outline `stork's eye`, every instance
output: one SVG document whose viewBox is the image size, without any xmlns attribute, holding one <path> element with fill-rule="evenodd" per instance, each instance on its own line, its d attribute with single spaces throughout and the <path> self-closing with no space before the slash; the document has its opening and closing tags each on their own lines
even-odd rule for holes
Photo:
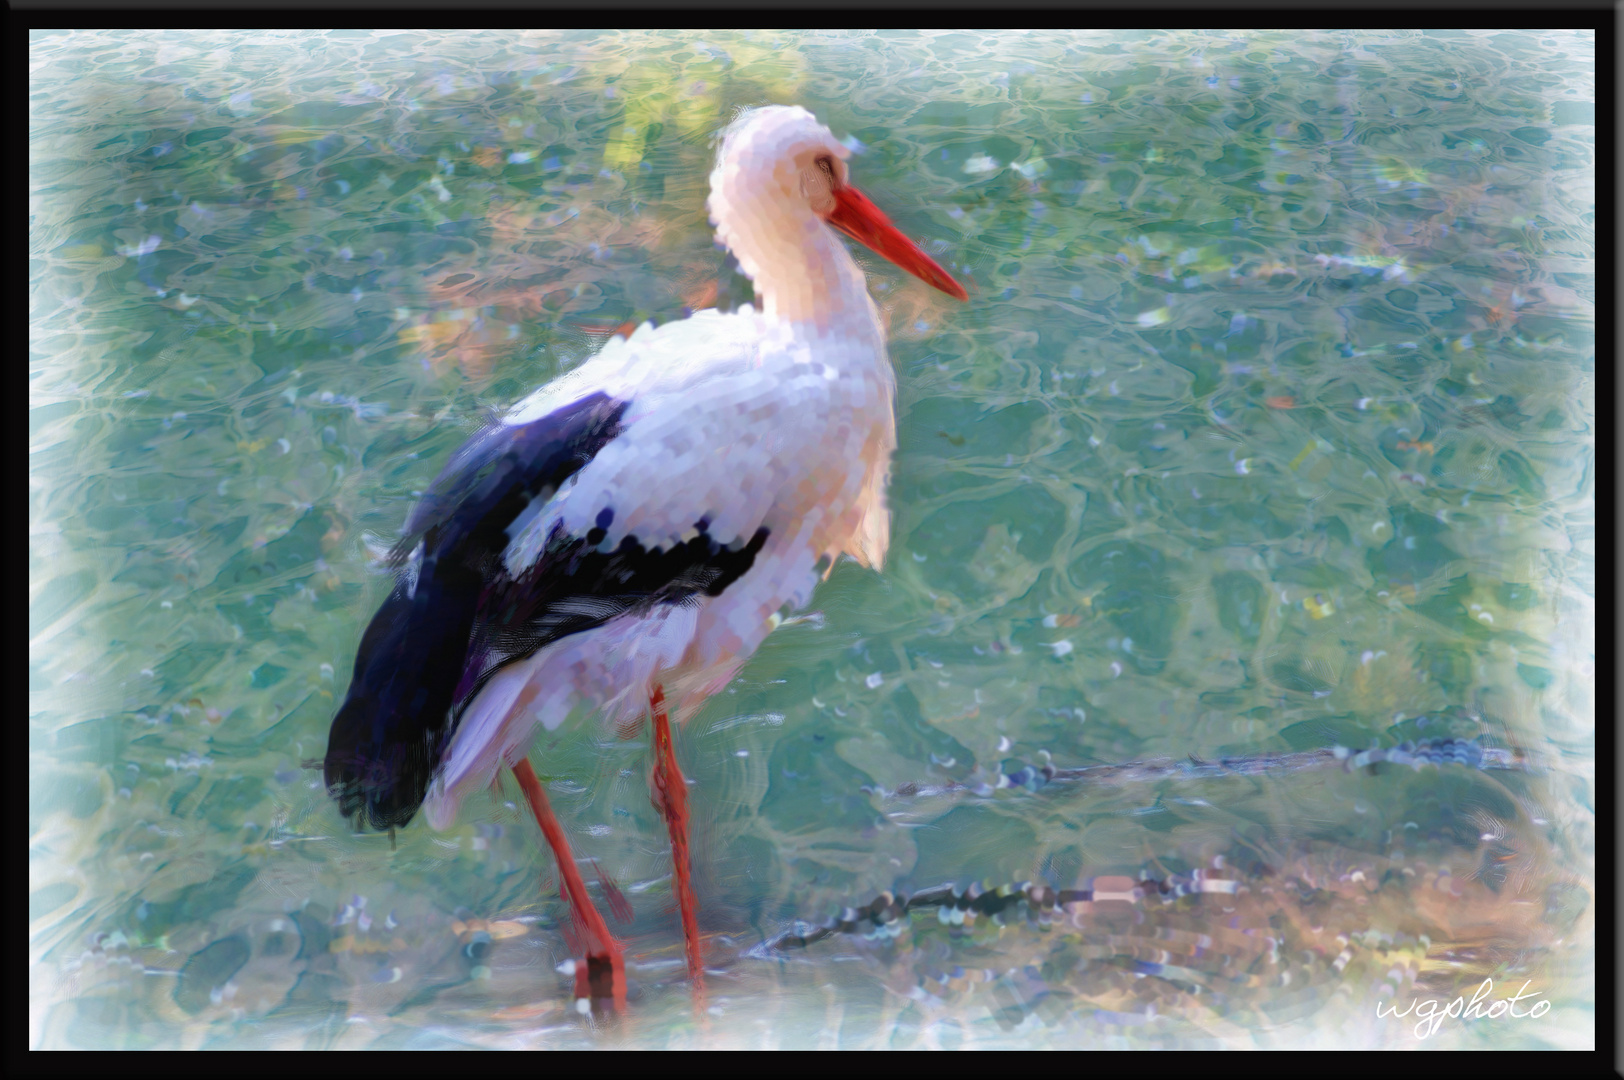
<svg viewBox="0 0 1624 1080">
<path fill-rule="evenodd" d="M 831 190 L 835 190 L 840 187 L 838 176 L 835 170 L 833 157 L 824 154 L 815 160 L 815 164 L 829 178 Z"/>
</svg>

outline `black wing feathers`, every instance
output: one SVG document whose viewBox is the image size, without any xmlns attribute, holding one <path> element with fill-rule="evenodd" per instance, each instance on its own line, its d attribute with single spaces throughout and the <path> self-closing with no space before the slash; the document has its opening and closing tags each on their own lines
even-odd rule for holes
<svg viewBox="0 0 1624 1080">
<path fill-rule="evenodd" d="M 407 558 L 420 539 L 430 547 L 476 549 L 483 555 L 499 554 L 508 541 L 504 530 L 534 496 L 555 489 L 595 456 L 621 429 L 620 421 L 627 405 L 599 392 L 524 426 L 488 426 L 458 449 L 409 515 L 401 539 L 391 552 L 397 564 Z"/>
<path fill-rule="evenodd" d="M 324 772 L 326 782 L 346 818 L 361 813 L 378 830 L 407 823 L 422 802 L 447 732 L 447 720 L 492 561 L 499 564 L 509 522 L 536 496 L 556 487 L 585 464 L 618 433 L 626 405 L 598 393 L 528 425 L 492 429 L 475 438 L 452 458 L 408 520 L 405 555 L 422 539 L 424 551 L 414 588 L 404 578 L 372 619 L 359 648 L 349 692 L 332 725 Z"/>
<path fill-rule="evenodd" d="M 716 596 L 748 570 L 770 534 L 764 526 L 746 544 L 729 546 L 719 544 L 705 531 L 666 550 L 648 549 L 629 535 L 613 551 L 601 551 L 587 539 L 572 537 L 556 527 L 539 560 L 516 579 L 501 573 L 487 591 L 461 683 L 456 692 L 456 720 L 493 673 L 561 637 L 595 627 L 617 616 L 663 604 L 693 603 L 703 596 Z"/>
<path fill-rule="evenodd" d="M 429 580 L 420 579 L 414 596 L 399 585 L 374 616 L 359 648 L 349 692 L 332 725 L 324 772 L 326 782 L 346 818 L 362 813 L 373 828 L 383 829 L 407 823 L 421 803 L 436 763 L 443 735 L 445 711 L 452 698 L 458 672 L 446 664 L 447 655 L 461 656 L 477 608 L 478 576 L 443 571 Z"/>
<path fill-rule="evenodd" d="M 723 546 L 710 536 L 706 518 L 695 522 L 696 535 L 667 549 L 647 548 L 630 535 L 611 551 L 601 549 L 614 512 L 607 508 L 584 538 L 555 527 L 536 562 L 514 577 L 503 561 L 510 524 L 537 498 L 546 498 L 620 433 L 627 404 L 599 393 L 532 423 L 484 430 L 454 455 L 411 514 L 392 558 L 401 565 L 422 542 L 415 582 L 407 571 L 369 624 L 359 647 L 350 688 L 332 726 L 325 766 L 326 784 L 347 817 L 359 816 L 377 830 L 406 824 L 416 813 L 460 716 L 496 671 L 567 635 L 593 628 L 626 613 L 718 595 L 750 568 L 770 533 L 762 527 L 749 539 Z"/>
</svg>

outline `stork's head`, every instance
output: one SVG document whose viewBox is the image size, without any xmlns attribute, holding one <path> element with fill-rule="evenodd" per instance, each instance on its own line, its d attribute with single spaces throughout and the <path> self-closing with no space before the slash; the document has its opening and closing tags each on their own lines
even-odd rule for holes
<svg viewBox="0 0 1624 1080">
<path fill-rule="evenodd" d="M 769 106 L 742 113 L 726 130 L 715 169 L 711 173 L 710 215 L 721 240 L 735 253 L 743 270 L 759 283 L 765 270 L 784 261 L 793 262 L 795 249 L 809 241 L 809 233 L 827 226 L 839 230 L 911 274 L 962 301 L 969 298 L 961 285 L 888 220 L 887 216 L 849 182 L 847 160 L 851 151 L 809 112 L 799 106 Z"/>
</svg>

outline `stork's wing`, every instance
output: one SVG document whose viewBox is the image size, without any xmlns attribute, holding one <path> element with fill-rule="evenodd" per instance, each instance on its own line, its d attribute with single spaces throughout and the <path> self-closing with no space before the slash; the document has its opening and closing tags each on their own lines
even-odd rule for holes
<svg viewBox="0 0 1624 1080">
<path fill-rule="evenodd" d="M 611 550 L 602 545 L 604 525 L 581 537 L 569 535 L 560 524 L 554 524 L 540 556 L 515 576 L 504 564 L 492 577 L 481 596 L 461 678 L 457 687 L 451 730 L 490 677 L 506 665 L 527 658 L 543 646 L 566 635 L 590 629 L 622 614 L 650 609 L 656 605 L 692 603 L 704 596 L 716 596 L 751 567 L 770 533 L 761 526 L 747 542 L 720 543 L 708 532 L 708 521 L 696 521 L 692 538 L 664 548 L 647 548 L 630 534 Z"/>
<path fill-rule="evenodd" d="M 626 404 L 597 392 L 530 423 L 516 426 L 497 423 L 485 427 L 455 452 L 408 516 L 401 539 L 391 551 L 391 560 L 399 567 L 411 555 L 419 542 L 442 551 L 473 544 L 482 551 L 499 550 L 507 543 L 502 531 L 536 494 L 549 494 L 595 456 L 606 443 L 618 435 Z"/>
<path fill-rule="evenodd" d="M 729 543 L 716 541 L 702 516 L 674 543 L 643 542 L 629 534 L 606 544 L 614 513 L 606 509 L 582 536 L 546 512 L 580 470 L 624 436 L 628 403 L 599 391 L 529 422 L 501 424 L 481 432 L 453 456 L 408 520 L 397 559 L 418 552 L 363 636 L 349 692 L 332 726 L 325 770 L 327 784 L 348 817 L 362 811 L 376 829 L 407 823 L 422 802 L 443 748 L 464 710 L 495 671 L 568 634 L 587 630 L 629 611 L 716 595 L 749 569 L 769 534 L 764 527 Z M 530 537 L 522 559 L 511 550 L 520 536 Z"/>
<path fill-rule="evenodd" d="M 407 823 L 421 803 L 446 735 L 448 717 L 491 566 L 499 564 L 507 524 L 535 497 L 550 494 L 617 435 L 625 404 L 596 393 L 527 425 L 489 428 L 456 453 L 407 521 L 406 553 L 422 544 L 422 553 L 372 619 L 359 646 L 350 688 L 331 728 L 324 772 L 326 783 L 347 817 L 362 812 L 376 829 Z"/>
</svg>

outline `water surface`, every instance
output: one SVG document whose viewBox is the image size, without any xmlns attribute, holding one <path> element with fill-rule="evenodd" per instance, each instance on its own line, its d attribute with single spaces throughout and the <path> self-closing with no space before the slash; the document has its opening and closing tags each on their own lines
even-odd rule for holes
<svg viewBox="0 0 1624 1080">
<path fill-rule="evenodd" d="M 35 33 L 30 44 L 29 1038 L 34 1047 L 1073 1046 L 1412 1046 L 1418 1021 L 1382 1008 L 1526 987 L 1521 1019 L 1445 1020 L 1422 1045 L 1490 1048 L 1594 1045 L 1594 36 L 1587 33 L 598 34 L 377 32 Z M 740 106 L 801 102 L 853 145 L 853 179 L 972 290 L 962 307 L 859 251 L 889 325 L 900 390 L 891 562 L 879 575 L 846 563 L 678 738 L 692 787 L 712 1009 L 696 1021 L 686 991 L 663 826 L 647 799 L 648 743 L 580 726 L 538 740 L 532 756 L 592 878 L 619 883 L 635 1001 L 627 1018 L 596 1024 L 570 1012 L 557 877 L 512 787 L 469 801 L 454 831 L 352 835 L 304 760 L 320 756 L 364 623 L 391 586 L 380 562 L 416 493 L 483 418 L 581 361 L 622 325 L 750 301 L 749 284 L 713 244 L 703 205 L 715 134 Z M 885 894 L 1022 884 L 1098 894 L 1056 912 L 1025 903 L 956 923 L 945 909 L 853 924 L 799 949 L 762 947 Z"/>
</svg>

